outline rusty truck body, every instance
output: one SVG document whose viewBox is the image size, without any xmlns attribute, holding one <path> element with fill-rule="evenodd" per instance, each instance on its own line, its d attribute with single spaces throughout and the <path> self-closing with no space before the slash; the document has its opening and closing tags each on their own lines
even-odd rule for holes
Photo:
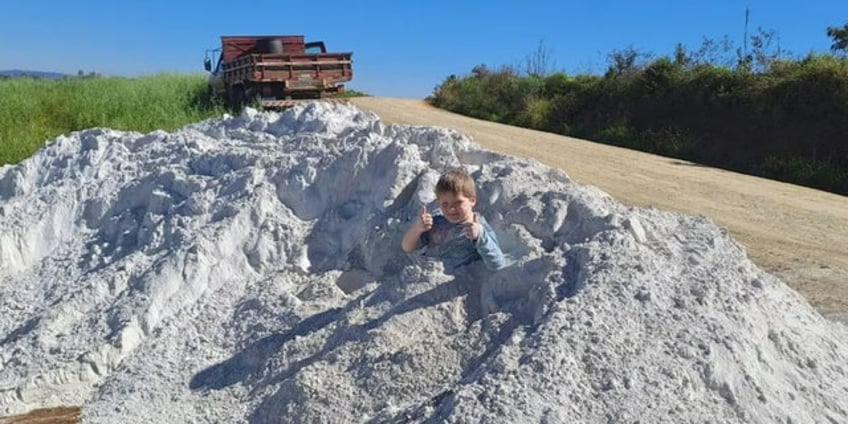
<svg viewBox="0 0 848 424">
<path fill-rule="evenodd" d="M 261 36 L 221 36 L 221 48 L 208 51 L 204 63 L 205 69 L 211 73 L 209 80 L 212 93 L 236 109 L 256 99 L 263 108 L 284 108 L 294 99 L 312 99 L 330 97 L 344 90 L 344 83 L 353 79 L 352 52 L 328 52 L 322 41 L 306 42 L 303 35 L 265 35 Z M 217 52 L 217 64 L 213 69 L 212 62 Z"/>
</svg>

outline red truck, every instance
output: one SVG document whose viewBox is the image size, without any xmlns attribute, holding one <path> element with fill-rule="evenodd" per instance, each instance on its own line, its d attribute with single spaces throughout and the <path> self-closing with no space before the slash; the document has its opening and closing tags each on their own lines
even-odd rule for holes
<svg viewBox="0 0 848 424">
<path fill-rule="evenodd" d="M 343 83 L 352 80 L 352 52 L 327 52 L 323 41 L 305 42 L 303 35 L 290 35 L 264 36 L 221 36 L 221 48 L 207 51 L 203 67 L 211 73 L 209 81 L 212 92 L 232 107 L 239 108 L 257 99 L 263 108 L 285 108 L 293 99 L 310 99 L 330 97 L 344 90 Z M 213 69 L 212 62 L 217 52 L 218 57 L 217 64 Z"/>
</svg>

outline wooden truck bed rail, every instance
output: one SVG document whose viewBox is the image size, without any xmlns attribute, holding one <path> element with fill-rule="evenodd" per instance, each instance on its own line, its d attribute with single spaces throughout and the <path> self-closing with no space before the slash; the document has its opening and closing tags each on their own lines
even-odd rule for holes
<svg viewBox="0 0 848 424">
<path fill-rule="evenodd" d="M 327 53 L 318 55 L 300 54 L 253 54 L 247 55 L 223 65 L 224 77 L 228 81 L 283 82 L 325 81 L 329 84 L 345 82 L 352 80 L 352 62 L 350 53 Z"/>
</svg>

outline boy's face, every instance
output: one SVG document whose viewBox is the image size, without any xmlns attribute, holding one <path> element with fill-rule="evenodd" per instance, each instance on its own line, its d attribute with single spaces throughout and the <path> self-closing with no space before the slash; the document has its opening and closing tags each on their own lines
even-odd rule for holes
<svg viewBox="0 0 848 424">
<path fill-rule="evenodd" d="M 442 213 L 448 221 L 455 224 L 471 222 L 473 219 L 473 207 L 476 203 L 476 197 L 467 197 L 461 194 L 456 194 L 449 192 L 437 194 L 439 206 Z"/>
</svg>

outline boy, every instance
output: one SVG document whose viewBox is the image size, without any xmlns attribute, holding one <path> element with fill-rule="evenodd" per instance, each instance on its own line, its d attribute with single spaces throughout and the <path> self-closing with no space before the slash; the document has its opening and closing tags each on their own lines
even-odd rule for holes
<svg viewBox="0 0 848 424">
<path fill-rule="evenodd" d="M 432 216 L 423 205 L 419 218 L 405 234 L 402 243 L 403 250 L 408 253 L 412 252 L 423 246 L 428 246 L 428 255 L 442 257 L 447 269 L 454 269 L 481 259 L 488 270 L 498 270 L 504 266 L 504 258 L 495 234 L 484 218 L 473 211 L 476 200 L 476 189 L 473 179 L 465 172 L 457 170 L 448 172 L 441 176 L 436 185 L 435 192 L 442 215 Z"/>
</svg>

